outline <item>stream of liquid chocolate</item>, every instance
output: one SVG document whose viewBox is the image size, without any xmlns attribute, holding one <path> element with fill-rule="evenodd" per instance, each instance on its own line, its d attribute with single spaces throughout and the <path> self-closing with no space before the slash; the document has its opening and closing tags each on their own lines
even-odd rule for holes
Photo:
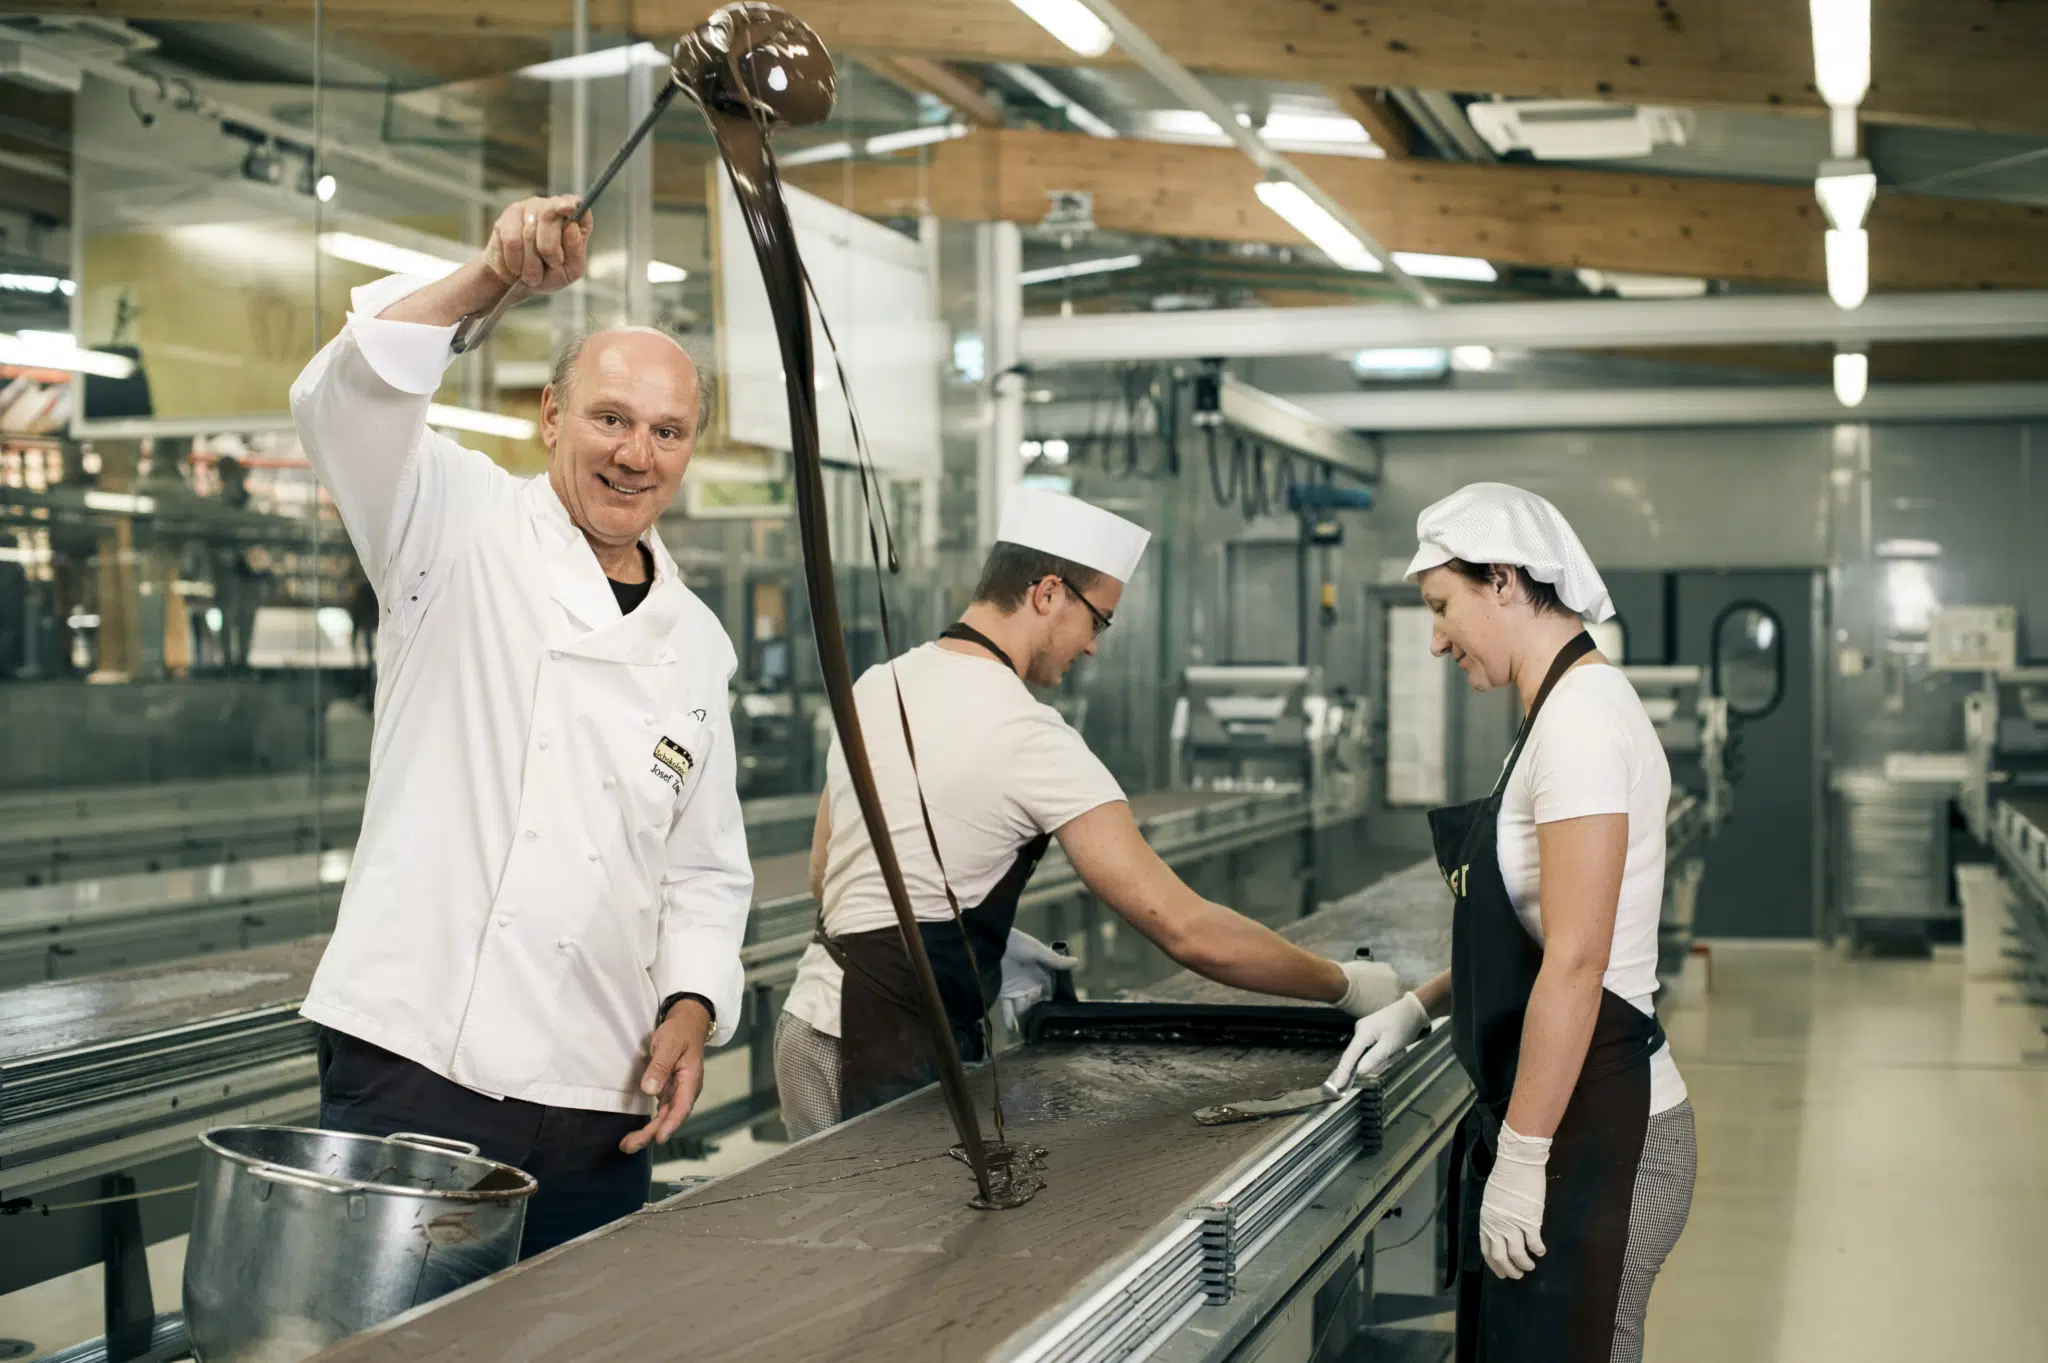
<svg viewBox="0 0 2048 1363">
<path fill-rule="evenodd" d="M 927 1029 L 945 1099 L 978 1190 L 974 1205 L 993 1208 L 1019 1205 L 1037 1186 L 1014 1175 L 1022 1169 L 984 1142 L 966 1078 L 893 848 L 855 705 L 835 590 L 825 505 L 806 280 L 770 143 L 774 128 L 822 122 L 832 111 L 836 86 L 834 62 L 815 33 L 793 15 L 773 4 L 745 3 L 724 6 L 677 43 L 672 55 L 673 80 L 704 112 L 735 192 L 775 318 L 790 412 L 795 490 L 806 577 L 823 680 L 859 806 L 917 979 L 919 1010 Z"/>
</svg>

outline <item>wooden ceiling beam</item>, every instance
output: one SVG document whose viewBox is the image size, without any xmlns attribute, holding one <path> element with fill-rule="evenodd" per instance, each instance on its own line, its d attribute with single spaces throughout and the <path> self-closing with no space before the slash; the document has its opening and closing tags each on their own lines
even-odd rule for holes
<svg viewBox="0 0 2048 1363">
<path fill-rule="evenodd" d="M 968 123 L 979 127 L 998 128 L 1004 125 L 1003 112 L 976 81 L 947 63 L 927 58 L 878 54 L 862 54 L 861 62 L 884 79 L 913 95 L 930 95 L 951 107 Z"/>
<path fill-rule="evenodd" d="M 1807 6 L 1776 0 L 1585 0 L 1562 9 L 1552 0 L 1259 0 L 1123 0 L 1124 11 L 1182 64 L 1198 72 L 1325 85 L 1403 87 L 1487 94 L 1816 111 Z M 2000 0 L 1887 0 L 1873 10 L 1873 84 L 1863 112 L 1870 119 L 2027 132 L 2048 129 L 2048 6 Z M 803 0 L 802 13 L 834 50 L 866 50 L 934 59 L 1074 64 L 1073 55 L 1005 0 Z M 566 0 L 325 0 L 326 21 L 340 27 L 478 34 L 548 34 L 568 25 Z M 309 24 L 314 0 L 10 0 L 11 11 L 85 13 L 113 17 Z M 633 30 L 650 35 L 676 35 L 702 21 L 707 0 L 627 0 Z"/>
<path fill-rule="evenodd" d="M 1505 264 L 1592 268 L 1779 284 L 1816 285 L 1824 281 L 1821 214 L 1809 188 L 1537 167 L 1302 155 L 1296 163 L 1390 249 L 1478 257 Z M 1053 190 L 1086 190 L 1094 196 L 1094 221 L 1105 231 L 1301 246 L 1302 240 L 1255 197 L 1258 169 L 1233 149 L 1093 138 L 1077 134 L 1008 130 L 976 133 L 936 147 L 928 170 L 866 163 L 853 167 L 853 208 L 872 214 L 912 216 L 925 209 L 948 220 L 1039 222 Z M 1947 289 L 2048 286 L 2048 210 L 1978 201 L 1887 194 L 1871 211 L 1872 281 L 1876 289 Z M 792 169 L 785 177 L 838 202 L 844 194 L 845 166 Z"/>
<path fill-rule="evenodd" d="M 1359 123 L 1389 160 L 1412 160 L 1417 143 L 1417 130 L 1401 110 L 1384 97 L 1382 92 L 1372 87 L 1336 85 L 1327 87 L 1326 93 L 1344 113 Z"/>
</svg>

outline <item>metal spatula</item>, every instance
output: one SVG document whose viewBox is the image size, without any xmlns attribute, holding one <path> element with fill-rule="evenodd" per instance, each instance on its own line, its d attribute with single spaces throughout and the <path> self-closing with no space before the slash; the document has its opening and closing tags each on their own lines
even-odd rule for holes
<svg viewBox="0 0 2048 1363">
<path fill-rule="evenodd" d="M 1316 1087 L 1299 1089 L 1266 1098 L 1241 1100 L 1197 1110 L 1194 1115 L 1196 1122 L 1203 1125 L 1221 1125 L 1256 1120 L 1306 1111 L 1338 1100 L 1344 1093 L 1327 1083 Z"/>
</svg>

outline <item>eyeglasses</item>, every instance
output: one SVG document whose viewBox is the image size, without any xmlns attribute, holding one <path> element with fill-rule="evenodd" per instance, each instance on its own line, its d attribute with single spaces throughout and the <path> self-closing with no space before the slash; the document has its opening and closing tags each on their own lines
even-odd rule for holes
<svg viewBox="0 0 2048 1363">
<path fill-rule="evenodd" d="M 1063 576 L 1057 578 L 1061 585 L 1085 606 L 1093 618 L 1093 635 L 1099 638 L 1113 623 L 1111 616 L 1099 610 L 1079 588 Z"/>
</svg>

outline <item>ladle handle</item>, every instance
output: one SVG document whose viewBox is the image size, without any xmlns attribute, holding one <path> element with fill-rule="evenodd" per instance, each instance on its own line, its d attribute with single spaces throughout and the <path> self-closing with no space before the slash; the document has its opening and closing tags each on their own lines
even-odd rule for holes
<svg viewBox="0 0 2048 1363">
<path fill-rule="evenodd" d="M 582 196 L 570 220 L 578 220 L 588 211 L 652 129 L 682 86 L 672 77 L 657 94 L 648 112 Z M 505 312 L 532 293 L 522 285 L 515 283 L 509 287 L 488 312 L 480 315 L 472 314 L 462 319 L 451 342 L 452 353 L 462 354 L 481 345 L 489 336 Z"/>
</svg>

